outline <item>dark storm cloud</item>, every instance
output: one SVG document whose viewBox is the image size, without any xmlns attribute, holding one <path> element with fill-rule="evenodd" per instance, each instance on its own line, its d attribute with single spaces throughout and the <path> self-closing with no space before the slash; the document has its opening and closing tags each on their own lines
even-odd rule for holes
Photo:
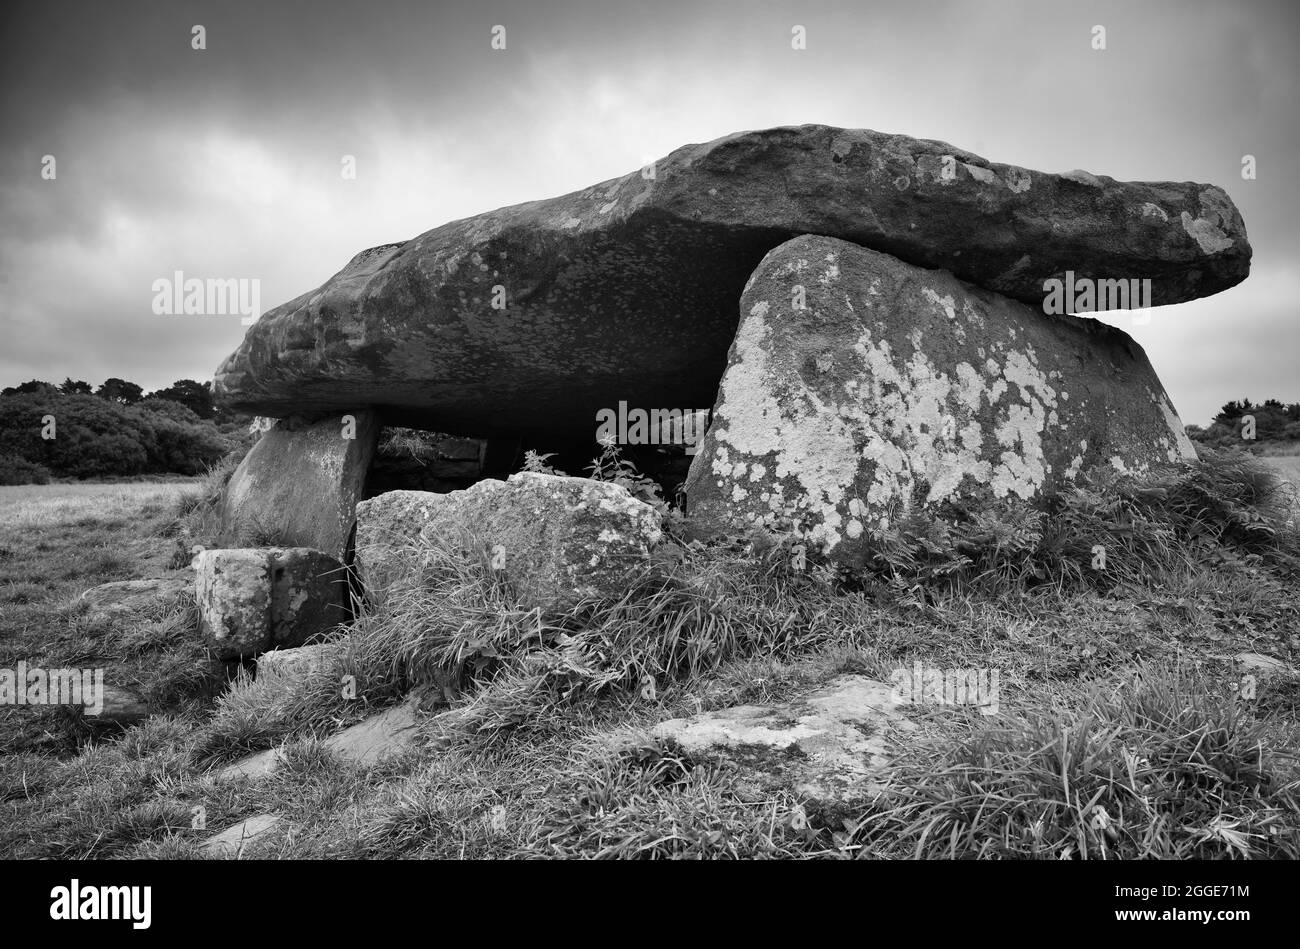
<svg viewBox="0 0 1300 949">
<path fill-rule="evenodd" d="M 809 122 L 874 128 L 945 140 L 1001 161 L 1052 171 L 1081 168 L 1123 179 L 1196 180 L 1222 184 L 1242 209 L 1257 254 L 1247 283 L 1208 300 L 1152 311 L 1150 324 L 1135 326 L 1125 313 L 1106 317 L 1143 343 L 1186 420 L 1203 422 L 1225 400 L 1246 395 L 1300 399 L 1297 243 L 1296 15 L 1291 4 L 956 2 L 496 3 L 23 3 L 4 4 L 0 102 L 0 317 L 5 335 L 0 380 L 121 375 L 155 388 L 183 376 L 206 378 L 244 332 L 237 317 L 158 317 L 150 310 L 152 280 L 173 274 L 259 278 L 266 309 L 318 285 L 364 246 L 410 237 L 448 220 L 510 203 L 558 194 L 622 173 L 683 144 L 743 129 Z M 507 52 L 489 50 L 489 29 L 498 22 L 508 27 Z M 808 50 L 790 50 L 790 27 L 807 26 Z M 207 27 L 207 51 L 189 48 L 193 24 Z M 1244 154 L 1258 158 L 1258 181 L 1239 177 Z M 38 176 L 45 153 L 59 161 L 56 182 Z M 1089 48 L 1092 25 L 1107 27 L 1107 50 Z M 357 180 L 341 180 L 341 156 L 356 155 Z"/>
</svg>

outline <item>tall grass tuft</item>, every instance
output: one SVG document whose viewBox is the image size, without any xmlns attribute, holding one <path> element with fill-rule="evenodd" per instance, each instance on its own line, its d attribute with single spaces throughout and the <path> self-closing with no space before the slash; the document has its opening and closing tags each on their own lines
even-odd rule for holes
<svg viewBox="0 0 1300 949">
<path fill-rule="evenodd" d="M 1232 697 L 1214 696 L 1189 669 L 1148 667 L 1129 685 L 1111 693 L 1095 692 L 1081 709 L 1052 709 L 1021 714 L 922 752 L 896 767 L 889 799 L 859 821 L 855 836 L 864 856 L 899 855 L 919 858 L 1198 859 L 1300 856 L 1300 775 L 1295 754 L 1297 728 L 1257 720 Z"/>
</svg>

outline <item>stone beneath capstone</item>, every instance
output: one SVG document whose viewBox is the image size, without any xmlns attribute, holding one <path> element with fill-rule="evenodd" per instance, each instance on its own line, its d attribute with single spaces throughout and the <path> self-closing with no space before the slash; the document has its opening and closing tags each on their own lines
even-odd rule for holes
<svg viewBox="0 0 1300 949">
<path fill-rule="evenodd" d="M 350 619 L 346 568 L 337 560 L 321 552 L 305 548 L 264 548 L 256 549 L 221 549 L 201 551 L 194 562 L 201 639 L 222 659 L 250 658 L 276 647 L 294 647 Z"/>
<path fill-rule="evenodd" d="M 309 423 L 298 419 L 281 420 L 259 439 L 232 475 L 223 493 L 219 544 L 229 547 L 259 546 L 266 543 L 318 549 L 343 562 L 357 502 L 363 493 L 367 472 L 374 454 L 379 426 L 374 412 L 355 410 Z"/>
<path fill-rule="evenodd" d="M 945 143 L 867 131 L 809 125 L 743 133 L 679 149 L 651 166 L 565 196 L 513 206 L 442 225 L 409 241 L 364 250 L 323 286 L 267 312 L 215 373 L 214 396 L 230 408 L 278 417 L 297 412 L 344 412 L 361 405 L 382 408 L 389 423 L 485 437 L 535 435 L 591 438 L 597 412 L 625 401 L 633 408 L 696 410 L 711 404 L 736 326 L 735 301 L 765 252 L 802 233 L 842 238 L 1035 304 L 1043 301 L 1047 279 L 1150 280 L 1153 304 L 1175 303 L 1216 293 L 1246 278 L 1251 253 L 1241 216 L 1222 188 L 1186 182 L 1125 183 L 1087 173 L 1049 174 L 989 161 Z"/>
<path fill-rule="evenodd" d="M 458 556 L 479 557 L 508 581 L 521 607 L 564 611 L 585 599 L 619 596 L 663 538 L 661 514 L 617 484 L 527 472 L 513 475 L 506 481 L 484 480 L 463 491 L 440 494 L 395 490 L 358 505 L 355 567 L 369 599 L 377 604 L 397 587 L 419 580 L 425 561 L 436 548 L 447 546 Z"/>
<path fill-rule="evenodd" d="M 914 731 L 916 726 L 899 713 L 892 685 L 857 675 L 841 675 L 802 695 L 774 705 L 746 705 L 704 712 L 691 717 L 666 721 L 655 726 L 651 733 L 690 761 L 728 760 L 741 768 L 741 781 L 760 794 L 789 789 L 823 812 L 877 796 L 884 787 L 895 737 Z"/>
<path fill-rule="evenodd" d="M 740 301 L 741 320 L 717 396 L 713 421 L 692 464 L 686 487 L 689 533 L 698 538 L 763 529 L 793 532 L 836 560 L 852 564 L 863 556 L 870 532 L 902 511 L 957 498 L 1034 499 L 1095 467 L 1135 473 L 1195 457 L 1196 453 L 1142 349 L 1127 335 L 1096 320 L 1047 315 L 1026 305 L 971 286 L 942 271 L 923 270 L 880 253 L 830 238 L 804 235 L 771 251 L 757 268 Z"/>
</svg>

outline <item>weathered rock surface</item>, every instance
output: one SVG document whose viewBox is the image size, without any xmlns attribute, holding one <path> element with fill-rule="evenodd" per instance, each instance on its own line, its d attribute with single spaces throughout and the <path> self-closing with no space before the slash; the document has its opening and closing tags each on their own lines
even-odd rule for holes
<svg viewBox="0 0 1300 949">
<path fill-rule="evenodd" d="M 942 271 L 925 271 L 883 254 L 830 238 L 803 235 L 772 251 L 758 267 L 740 301 L 741 320 L 707 434 L 687 481 L 688 514 L 694 536 L 739 533 L 754 527 L 795 531 L 838 560 L 853 563 L 872 528 L 884 525 L 895 511 L 958 497 L 1035 498 L 1097 465 L 1132 472 L 1196 455 L 1143 350 L 1127 335 L 1095 320 L 1052 315 L 967 284 Z"/>
<path fill-rule="evenodd" d="M 269 814 L 249 818 L 206 840 L 201 846 L 201 851 L 209 857 L 221 859 L 239 859 L 251 854 L 260 839 L 264 842 L 268 834 L 281 824 L 282 819 L 279 815 Z"/>
<path fill-rule="evenodd" d="M 736 326 L 735 302 L 754 267 L 772 247 L 805 232 L 839 237 L 927 268 L 943 268 L 966 280 L 1026 302 L 1041 303 L 1048 278 L 1151 279 L 1153 304 L 1174 303 L 1219 292 L 1246 278 L 1251 252 L 1240 214 L 1222 188 L 1191 183 L 1125 183 L 1083 172 L 1054 175 L 993 163 L 943 142 L 810 125 L 743 133 L 679 149 L 649 168 L 561 197 L 517 205 L 443 225 L 411 240 L 365 250 L 323 286 L 266 313 L 216 373 L 214 393 L 224 405 L 269 416 L 380 407 L 390 422 L 478 436 L 568 432 L 590 438 L 596 412 L 625 400 L 633 407 L 695 409 L 710 405 Z"/>
<path fill-rule="evenodd" d="M 331 667 L 343 651 L 343 644 L 330 642 L 291 648 L 279 648 L 268 651 L 259 656 L 257 662 L 257 674 L 259 681 L 269 676 L 273 676 L 287 680 L 309 676 Z"/>
<path fill-rule="evenodd" d="M 110 622 L 137 619 L 156 614 L 170 606 L 181 604 L 190 592 L 190 583 L 186 576 L 108 582 L 86 590 L 79 599 L 88 605 L 87 616 L 91 622 Z"/>
<path fill-rule="evenodd" d="M 346 558 L 346 547 L 355 512 L 374 453 L 379 427 L 374 412 L 349 410 L 351 425 L 340 415 L 312 422 L 293 420 L 279 422 L 261 437 L 231 476 L 222 499 L 220 544 L 231 547 L 260 546 L 267 543 L 318 549 L 343 562 Z"/>
<path fill-rule="evenodd" d="M 129 726 L 144 720 L 149 714 L 149 704 L 133 691 L 119 686 L 104 684 L 100 698 L 101 706 L 97 712 L 91 708 L 86 709 L 85 719 L 92 727 Z"/>
<path fill-rule="evenodd" d="M 916 726 L 898 713 L 892 685 L 856 675 L 843 675 L 790 702 L 769 706 L 738 706 L 659 723 L 652 734 L 692 760 L 725 759 L 740 765 L 746 781 L 761 792 L 777 787 L 790 788 L 823 810 L 878 795 L 889 765 L 892 735 L 913 731 Z"/>
<path fill-rule="evenodd" d="M 222 658 L 250 658 L 272 648 L 297 646 L 350 618 L 346 571 L 339 561 L 319 551 L 306 548 L 213 549 L 201 552 L 194 561 L 201 638 Z"/>
<path fill-rule="evenodd" d="M 409 699 L 401 704 L 390 708 L 332 736 L 324 742 L 324 747 L 345 760 L 368 768 L 401 754 L 414 746 L 419 736 L 418 728 L 420 719 L 415 702 Z"/>
<path fill-rule="evenodd" d="M 382 597 L 386 591 L 419 576 L 425 552 L 440 543 L 457 547 L 473 536 L 482 547 L 469 555 L 486 557 L 510 582 L 524 607 L 563 610 L 586 598 L 617 596 L 662 539 L 661 518 L 657 510 L 634 498 L 619 485 L 586 479 L 520 472 L 506 481 L 484 480 L 466 490 L 444 494 L 396 490 L 358 505 L 355 566 L 369 598 Z"/>
<path fill-rule="evenodd" d="M 414 747 L 419 738 L 420 714 L 415 696 L 410 696 L 400 704 L 384 710 L 331 736 L 323 742 L 325 748 L 345 761 L 367 767 L 379 764 Z M 274 747 L 224 766 L 211 777 L 218 782 L 243 779 L 253 781 L 275 774 L 284 760 L 283 750 Z"/>
</svg>

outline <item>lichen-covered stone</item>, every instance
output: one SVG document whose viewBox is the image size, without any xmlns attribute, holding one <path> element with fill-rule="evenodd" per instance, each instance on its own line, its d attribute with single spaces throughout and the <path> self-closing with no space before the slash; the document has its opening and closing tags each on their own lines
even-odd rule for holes
<svg viewBox="0 0 1300 949">
<path fill-rule="evenodd" d="M 1196 455 L 1143 350 L 1127 335 L 1093 319 L 1045 315 L 1029 306 L 963 283 L 947 273 L 912 267 L 896 258 L 830 238 L 804 235 L 770 252 L 757 269 L 740 301 L 741 319 L 715 405 L 714 420 L 692 465 L 686 488 L 691 529 L 698 537 L 754 529 L 793 530 L 836 560 L 854 562 L 872 529 L 885 525 L 897 512 L 958 497 L 1032 499 L 1096 466 L 1136 472 Z"/>
<path fill-rule="evenodd" d="M 834 236 L 957 276 L 1023 301 L 1041 302 L 1048 278 L 1150 279 L 1154 305 L 1211 295 L 1246 278 L 1251 252 L 1241 217 L 1222 188 L 1186 182 L 1125 183 L 1081 172 L 1053 175 L 991 162 L 945 143 L 874 132 L 810 125 L 743 133 L 679 149 L 651 166 L 562 197 L 516 205 L 446 224 L 410 240 L 364 251 L 321 287 L 266 313 L 216 373 L 214 393 L 222 404 L 264 415 L 347 410 L 358 405 L 383 406 L 389 422 L 486 437 L 525 434 L 591 436 L 597 411 L 625 401 L 632 407 L 695 410 L 711 403 L 735 328 L 735 303 L 749 275 L 768 250 L 804 232 Z"/>
<path fill-rule="evenodd" d="M 271 564 L 272 591 L 271 606 L 271 646 L 278 648 L 297 647 L 319 634 L 351 619 L 347 570 L 337 559 L 317 550 L 306 548 L 274 548 L 267 551 Z"/>
<path fill-rule="evenodd" d="M 356 504 L 362 495 L 367 473 L 374 453 L 379 427 L 374 412 L 355 410 L 312 422 L 293 419 L 280 421 L 259 439 L 232 475 L 223 494 L 219 543 L 231 547 L 257 546 L 268 543 L 319 550 L 344 561 Z"/>
<path fill-rule="evenodd" d="M 249 658 L 276 647 L 287 648 L 298 646 L 350 619 L 347 575 L 342 563 L 322 552 L 305 548 L 211 549 L 200 553 L 194 563 L 201 638 L 222 658 Z"/>
<path fill-rule="evenodd" d="M 729 760 L 740 767 L 742 784 L 751 785 L 757 794 L 779 789 L 792 790 L 820 810 L 831 810 L 873 797 L 881 790 L 891 756 L 893 735 L 913 731 L 915 726 L 898 712 L 891 685 L 856 675 L 842 675 L 803 695 L 771 706 L 736 706 L 663 722 L 653 728 L 653 735 L 690 760 Z"/>
<path fill-rule="evenodd" d="M 196 572 L 196 599 L 198 606 L 201 639 L 221 658 L 236 658 L 255 655 L 269 648 L 271 643 L 270 607 L 271 603 L 270 559 L 264 549 L 221 549 L 200 551 L 192 564 Z"/>
<path fill-rule="evenodd" d="M 519 472 L 506 481 L 484 480 L 465 490 L 444 494 L 395 490 L 358 505 L 355 566 L 368 596 L 377 600 L 394 587 L 419 576 L 425 554 L 435 540 L 457 549 L 470 539 L 481 546 L 467 555 L 483 557 L 508 580 L 525 609 L 564 610 L 587 598 L 619 596 L 633 574 L 648 561 L 651 549 L 662 540 L 661 517 L 655 509 L 636 499 L 620 486 L 588 479 Z"/>
</svg>

